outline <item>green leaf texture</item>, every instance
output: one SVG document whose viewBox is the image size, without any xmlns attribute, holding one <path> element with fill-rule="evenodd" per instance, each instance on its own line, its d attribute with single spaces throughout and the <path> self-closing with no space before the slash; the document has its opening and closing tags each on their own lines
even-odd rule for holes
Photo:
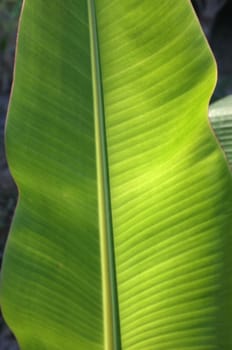
<svg viewBox="0 0 232 350">
<path fill-rule="evenodd" d="M 232 183 L 228 166 L 208 123 L 207 117 L 208 103 L 215 84 L 215 64 L 188 0 L 142 0 L 70 0 L 62 1 L 25 0 L 20 26 L 14 84 L 7 126 L 7 150 L 10 167 L 19 189 L 20 196 L 5 255 L 3 268 L 1 298 L 5 318 L 16 335 L 22 350 L 206 350 L 232 349 L 231 259 Z"/>
<path fill-rule="evenodd" d="M 232 96 L 230 95 L 220 100 L 215 102 L 210 106 L 209 113 L 210 120 L 217 136 L 231 166 L 232 164 Z"/>
</svg>

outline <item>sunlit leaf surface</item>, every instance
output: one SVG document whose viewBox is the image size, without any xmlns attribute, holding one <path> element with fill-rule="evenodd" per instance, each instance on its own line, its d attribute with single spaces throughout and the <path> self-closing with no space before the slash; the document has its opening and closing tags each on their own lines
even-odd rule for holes
<svg viewBox="0 0 232 350">
<path fill-rule="evenodd" d="M 231 320 L 231 228 L 232 188 L 231 175 L 222 152 L 209 126 L 207 118 L 208 103 L 215 84 L 215 64 L 188 0 L 145 0 L 141 1 L 133 0 L 65 0 L 25 0 L 19 35 L 14 85 L 7 127 L 7 150 L 10 167 L 19 189 L 20 196 L 4 260 L 1 299 L 5 318 L 16 335 L 22 350 L 201 350 L 232 349 Z"/>
</svg>

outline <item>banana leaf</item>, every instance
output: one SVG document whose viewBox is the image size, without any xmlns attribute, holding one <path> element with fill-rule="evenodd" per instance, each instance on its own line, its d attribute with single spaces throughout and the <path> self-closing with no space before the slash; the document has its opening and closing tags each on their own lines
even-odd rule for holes
<svg viewBox="0 0 232 350">
<path fill-rule="evenodd" d="M 232 97 L 231 95 L 217 101 L 210 105 L 209 111 L 209 115 L 212 126 L 217 136 L 231 166 L 232 164 Z"/>
<path fill-rule="evenodd" d="M 65 0 L 24 0 L 19 30 L 14 81 L 6 133 L 7 152 L 10 168 L 19 189 L 19 199 L 4 258 L 2 275 L 1 302 L 5 319 L 15 334 L 22 350 L 151 350 L 156 349 L 201 350 L 232 349 L 231 261 L 232 181 L 228 165 L 208 122 L 208 105 L 216 80 L 215 63 L 189 1 L 155 0 Z"/>
</svg>

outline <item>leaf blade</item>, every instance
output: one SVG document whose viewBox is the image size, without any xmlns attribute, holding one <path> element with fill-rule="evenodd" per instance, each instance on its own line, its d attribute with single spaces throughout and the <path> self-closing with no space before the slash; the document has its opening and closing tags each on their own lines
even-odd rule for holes
<svg viewBox="0 0 232 350">
<path fill-rule="evenodd" d="M 148 0 L 141 2 L 130 0 L 122 2 L 105 0 L 103 11 L 101 1 L 97 1 L 97 10 L 103 82 L 110 173 L 111 193 L 122 342 L 122 348 L 126 350 L 175 348 L 214 349 L 216 345 L 230 346 L 229 323 L 219 327 L 216 320 L 225 308 L 223 302 L 218 300 L 218 294 L 223 293 L 223 286 L 227 283 L 223 272 L 224 264 L 229 268 L 229 255 L 227 244 L 231 247 L 231 176 L 207 122 L 207 105 L 215 83 L 215 65 L 187 1 L 182 1 L 174 6 L 168 1 L 154 3 Z M 229 305 L 230 286 L 225 303 Z"/>
<path fill-rule="evenodd" d="M 25 1 L 18 46 L 14 93 L 13 93 L 7 133 L 7 150 L 12 172 L 19 186 L 20 197 L 4 263 L 3 282 L 3 306 L 4 312 L 23 349 L 58 349 L 63 348 L 76 349 L 76 347 L 99 350 L 103 348 L 102 300 L 97 203 L 96 169 L 94 135 L 88 17 L 87 1 L 61 3 L 57 1 L 47 4 L 40 1 Z M 87 154 L 83 159 L 81 150 L 84 146 Z"/>
</svg>

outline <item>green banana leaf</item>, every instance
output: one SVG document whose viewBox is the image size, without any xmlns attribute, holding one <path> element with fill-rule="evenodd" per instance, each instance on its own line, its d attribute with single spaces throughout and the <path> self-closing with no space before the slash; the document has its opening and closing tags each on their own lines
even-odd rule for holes
<svg viewBox="0 0 232 350">
<path fill-rule="evenodd" d="M 209 115 L 212 126 L 213 127 L 228 160 L 231 166 L 232 164 L 232 94 L 222 99 L 211 104 L 209 110 Z"/>
<path fill-rule="evenodd" d="M 22 350 L 175 350 L 211 350 L 232 349 L 232 306 L 231 299 L 232 279 L 231 274 L 232 180 L 228 166 L 208 123 L 208 105 L 216 80 L 215 64 L 190 4 L 189 0 L 122 0 L 68 0 L 64 1 L 25 0 L 20 25 L 14 82 L 6 134 L 8 160 L 19 189 L 19 199 L 3 263 L 1 298 L 4 317 L 15 334 Z"/>
</svg>

